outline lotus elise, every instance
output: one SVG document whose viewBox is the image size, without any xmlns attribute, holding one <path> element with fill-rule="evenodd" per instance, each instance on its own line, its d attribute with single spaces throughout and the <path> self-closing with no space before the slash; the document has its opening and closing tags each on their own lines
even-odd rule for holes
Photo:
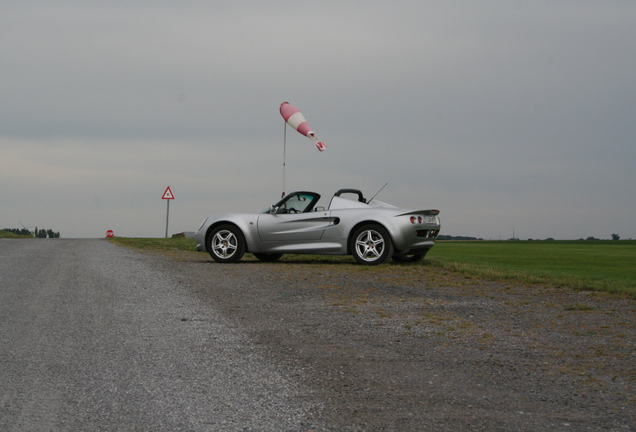
<svg viewBox="0 0 636 432">
<path fill-rule="evenodd" d="M 352 255 L 360 265 L 376 265 L 388 262 L 392 258 L 398 262 L 416 262 L 421 260 L 433 246 L 440 231 L 439 210 L 407 210 L 373 199 L 367 200 L 359 189 L 341 189 L 334 194 L 327 207 L 317 205 L 321 195 L 314 192 L 299 191 L 288 194 L 275 204 L 259 213 L 230 213 L 207 218 L 195 234 L 196 247 L 198 251 L 208 252 L 215 261 L 221 263 L 233 263 L 239 261 L 245 253 L 251 253 L 261 261 L 276 261 L 285 254 Z"/>
</svg>

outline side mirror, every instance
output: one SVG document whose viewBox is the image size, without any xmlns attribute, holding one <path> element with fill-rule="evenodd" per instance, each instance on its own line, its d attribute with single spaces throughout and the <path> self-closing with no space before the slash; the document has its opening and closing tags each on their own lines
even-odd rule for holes
<svg viewBox="0 0 636 432">
<path fill-rule="evenodd" d="M 271 214 L 275 214 L 277 210 L 275 206 L 274 205 L 270 205 L 269 213 Z"/>
</svg>

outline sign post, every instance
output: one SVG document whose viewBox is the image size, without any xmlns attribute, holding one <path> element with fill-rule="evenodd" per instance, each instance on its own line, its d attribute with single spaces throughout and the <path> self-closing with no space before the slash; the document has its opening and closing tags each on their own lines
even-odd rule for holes
<svg viewBox="0 0 636 432">
<path fill-rule="evenodd" d="M 169 213 L 169 206 L 170 200 L 171 200 L 175 199 L 170 187 L 169 185 L 164 192 L 162 199 L 167 200 L 167 208 L 166 225 L 165 238 L 168 238 L 168 233 Z"/>
</svg>

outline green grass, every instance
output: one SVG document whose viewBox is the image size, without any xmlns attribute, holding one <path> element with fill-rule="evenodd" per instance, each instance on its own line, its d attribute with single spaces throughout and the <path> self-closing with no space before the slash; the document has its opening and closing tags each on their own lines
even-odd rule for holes
<svg viewBox="0 0 636 432">
<path fill-rule="evenodd" d="M 392 270 L 382 270 L 388 267 L 370 268 L 356 265 L 351 256 L 301 255 L 285 255 L 280 263 L 312 263 L 318 265 L 352 265 L 356 270 L 383 271 L 395 272 L 401 266 L 426 266 L 459 275 L 496 281 L 513 282 L 535 285 L 549 285 L 580 290 L 592 290 L 624 294 L 636 298 L 636 241 L 581 241 L 442 241 L 437 243 L 421 264 L 389 265 Z M 126 238 L 116 237 L 108 240 L 114 243 L 143 250 L 173 251 L 177 250 L 195 252 L 195 240 L 180 238 Z M 256 259 L 247 253 L 245 260 Z"/>
<path fill-rule="evenodd" d="M 0 230 L 0 238 L 12 238 L 17 239 L 30 238 L 34 238 L 31 236 L 23 236 L 19 235 L 9 232 L 2 230 Z"/>
<path fill-rule="evenodd" d="M 138 238 L 116 237 L 107 239 L 111 242 L 120 245 L 142 250 L 171 251 L 178 250 L 196 252 L 196 246 L 193 239 L 179 238 Z"/>
<path fill-rule="evenodd" d="M 511 241 L 487 242 L 483 241 L 461 242 L 438 242 L 427 257 L 435 265 L 472 276 L 495 280 L 513 280 L 531 284 L 547 284 L 583 290 L 595 290 L 616 293 L 624 293 L 636 297 L 636 241 Z"/>
</svg>

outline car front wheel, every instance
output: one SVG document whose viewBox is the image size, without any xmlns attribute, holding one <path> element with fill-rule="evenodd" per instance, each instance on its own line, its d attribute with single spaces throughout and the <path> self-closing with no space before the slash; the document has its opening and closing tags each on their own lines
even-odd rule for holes
<svg viewBox="0 0 636 432">
<path fill-rule="evenodd" d="M 231 263 L 238 262 L 243 256 L 245 252 L 245 242 L 244 237 L 240 229 L 233 225 L 226 224 L 217 227 L 210 233 L 208 243 L 208 250 L 211 256 L 216 262 L 223 263 Z"/>
<path fill-rule="evenodd" d="M 386 262 L 393 256 L 394 247 L 391 239 L 385 228 L 377 224 L 367 224 L 357 229 L 354 233 L 352 237 L 351 251 L 355 259 L 359 264 L 368 265 L 378 265 Z"/>
</svg>

